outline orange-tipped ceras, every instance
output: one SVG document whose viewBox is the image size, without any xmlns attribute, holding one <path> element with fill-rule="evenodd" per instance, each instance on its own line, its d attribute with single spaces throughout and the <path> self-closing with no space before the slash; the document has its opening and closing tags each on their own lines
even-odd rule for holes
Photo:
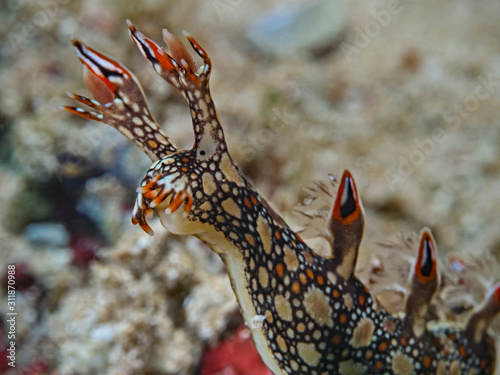
<svg viewBox="0 0 500 375">
<path fill-rule="evenodd" d="M 492 374 L 495 366 L 495 343 L 486 330 L 500 310 L 500 286 L 495 288 L 475 311 L 464 330 L 441 324 L 427 325 L 427 309 L 439 285 L 436 246 L 428 228 L 423 230 L 416 261 L 410 276 L 410 288 L 405 301 L 406 315 L 395 317 L 381 308 L 364 285 L 354 274 L 358 251 L 364 228 L 364 212 L 352 175 L 346 170 L 341 177 L 337 196 L 330 212 L 327 231 L 331 240 L 330 256 L 322 256 L 311 250 L 255 190 L 238 168 L 228 152 L 219 118 L 209 91 L 210 59 L 192 36 L 186 37 L 204 63 L 199 70 L 182 42 L 165 30 L 163 35 L 170 54 L 129 24 L 130 36 L 159 74 L 182 94 L 189 104 L 195 136 L 195 144 L 191 150 L 179 150 L 161 129 L 149 111 L 143 91 L 134 75 L 117 62 L 74 39 L 73 43 L 85 70 L 85 83 L 95 100 L 72 94 L 70 96 L 95 111 L 63 106 L 68 112 L 113 126 L 143 150 L 154 162 L 139 187 L 132 221 L 151 234 L 147 221 L 155 211 L 166 228 L 173 233 L 194 235 L 209 245 L 224 261 L 235 293 L 257 348 L 267 366 L 276 374 L 399 374 Z M 262 325 L 250 325 L 253 317 L 261 317 Z"/>
</svg>

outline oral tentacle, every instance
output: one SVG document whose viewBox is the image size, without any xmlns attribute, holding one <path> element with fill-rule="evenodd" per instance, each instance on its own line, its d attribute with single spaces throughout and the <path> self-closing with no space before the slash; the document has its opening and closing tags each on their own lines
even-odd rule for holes
<svg viewBox="0 0 500 375">
<path fill-rule="evenodd" d="M 63 110 L 72 114 L 79 116 L 88 120 L 97 121 L 97 122 L 101 122 L 102 118 L 102 114 L 89 111 L 82 108 L 71 106 L 60 105 L 60 106 L 56 107 L 60 110 Z M 85 98 L 89 101 L 91 100 L 89 99 Z M 83 99 L 84 97 L 79 96 Z"/>
<path fill-rule="evenodd" d="M 193 206 L 193 199 L 191 194 L 186 194 L 185 203 L 184 211 L 187 215 L 188 214 L 190 213 Z"/>
<path fill-rule="evenodd" d="M 178 192 L 174 195 L 166 209 L 166 213 L 171 214 L 176 212 L 182 204 L 188 201 L 188 196 L 190 195 L 184 191 L 180 192 Z"/>
<path fill-rule="evenodd" d="M 157 196 L 148 199 L 152 199 L 150 205 L 151 208 L 154 208 L 161 204 L 173 191 L 172 189 L 159 188 L 159 192 Z"/>
<path fill-rule="evenodd" d="M 132 216 L 132 225 L 139 225 L 143 231 L 147 233 L 148 235 L 153 236 L 154 232 L 147 222 L 147 218 L 151 219 L 153 215 L 153 211 L 149 206 L 145 205 L 143 201 L 143 197 L 141 193 L 139 193 L 136 199 Z"/>
<path fill-rule="evenodd" d="M 66 92 L 67 96 L 87 106 L 100 112 L 102 111 L 102 105 L 96 100 L 87 98 L 87 97 L 80 95 L 75 94 L 68 91 L 69 92 Z"/>
</svg>

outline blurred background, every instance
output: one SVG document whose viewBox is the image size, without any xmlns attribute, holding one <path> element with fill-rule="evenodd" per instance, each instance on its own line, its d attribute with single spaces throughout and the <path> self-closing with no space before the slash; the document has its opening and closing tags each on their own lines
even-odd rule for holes
<svg viewBox="0 0 500 375">
<path fill-rule="evenodd" d="M 16 344 L 16 368 L 24 374 L 267 374 L 253 350 L 222 264 L 198 239 L 170 235 L 154 221 L 155 236 L 151 238 L 129 222 L 137 185 L 150 165 L 149 159 L 115 130 L 56 110 L 58 104 L 74 104 L 64 95 L 67 90 L 89 96 L 82 84 L 82 69 L 69 40 L 69 34 L 118 60 L 134 72 L 144 87 L 153 114 L 176 144 L 189 149 L 194 141 L 188 108 L 184 100 L 156 75 L 129 37 L 125 19 L 130 19 L 139 30 L 160 44 L 162 27 L 180 36 L 187 29 L 210 55 L 213 65 L 211 87 L 232 156 L 257 189 L 296 229 L 306 225 L 293 214 L 294 207 L 307 197 L 303 190 L 315 180 L 328 180 L 328 173 L 338 177 L 346 167 L 354 174 L 368 217 L 359 265 L 367 264 L 377 245 L 403 232 L 417 232 L 426 225 L 432 229 L 444 264 L 449 257 L 495 259 L 500 252 L 500 123 L 500 2 L 459 0 L 321 1 L 256 1 L 236 0 L 180 1 L 4 0 L 0 6 L 0 245 L 1 298 L 0 373 L 13 373 L 6 362 L 7 265 L 16 264 L 17 301 Z M 498 272 L 490 269 L 483 275 L 489 282 L 498 281 Z"/>
</svg>

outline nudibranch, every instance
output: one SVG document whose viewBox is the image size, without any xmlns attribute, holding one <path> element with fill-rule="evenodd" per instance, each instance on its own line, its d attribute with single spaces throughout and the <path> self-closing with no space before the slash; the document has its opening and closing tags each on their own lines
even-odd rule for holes
<svg viewBox="0 0 500 375">
<path fill-rule="evenodd" d="M 495 366 L 495 341 L 487 330 L 500 309 L 500 283 L 494 287 L 461 327 L 443 323 L 431 324 L 427 308 L 440 285 L 436 244 L 429 229 L 422 229 L 417 255 L 410 276 L 410 287 L 404 302 L 406 310 L 396 317 L 388 313 L 354 273 L 364 226 L 364 211 L 352 174 L 346 170 L 340 178 L 337 195 L 330 209 L 325 231 L 330 244 L 329 255 L 321 255 L 311 249 L 284 221 L 246 179 L 229 154 L 221 124 L 209 90 L 211 60 L 191 35 L 185 34 L 193 49 L 204 62 L 199 69 L 181 41 L 164 29 L 163 34 L 169 53 L 128 23 L 130 36 L 158 74 L 179 91 L 189 104 L 195 136 L 194 146 L 189 150 L 179 150 L 164 132 L 151 114 L 142 88 L 133 74 L 119 63 L 75 39 L 73 44 L 84 69 L 84 83 L 95 99 L 69 93 L 70 97 L 87 106 L 90 110 L 68 106 L 60 107 L 79 116 L 111 125 L 142 149 L 154 162 L 138 188 L 132 221 L 149 234 L 154 234 L 146 220 L 156 213 L 164 227 L 173 233 L 193 235 L 205 242 L 224 262 L 234 291 L 258 351 L 273 374 L 345 375 L 378 374 L 493 374 Z"/>
</svg>

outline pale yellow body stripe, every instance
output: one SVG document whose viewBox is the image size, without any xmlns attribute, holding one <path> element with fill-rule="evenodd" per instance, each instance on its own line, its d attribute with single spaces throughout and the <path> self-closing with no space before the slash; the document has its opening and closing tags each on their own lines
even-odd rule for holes
<svg viewBox="0 0 500 375">
<path fill-rule="evenodd" d="M 251 325 L 252 318 L 257 315 L 250 295 L 248 292 L 248 282 L 244 267 L 244 260 L 239 249 L 226 239 L 222 233 L 212 231 L 196 236 L 201 240 L 207 244 L 214 252 L 220 255 L 227 269 L 232 288 L 235 294 L 242 311 L 243 317 L 260 355 L 267 367 L 276 375 L 286 375 L 286 372 L 278 367 L 268 343 L 269 342 L 262 328 L 252 328 Z M 224 256 L 230 254 L 232 256 Z"/>
<path fill-rule="evenodd" d="M 177 224 L 185 221 L 178 217 L 184 215 L 184 204 L 175 212 L 171 214 L 166 214 L 162 206 L 168 205 L 168 199 L 157 211 L 162 224 L 169 232 L 177 234 L 184 234 L 188 231 L 199 239 L 207 244 L 215 253 L 219 255 L 227 268 L 232 288 L 240 305 L 244 320 L 251 334 L 257 349 L 264 362 L 275 375 L 285 375 L 284 370 L 280 369 L 277 365 L 262 327 L 258 328 L 252 328 L 251 325 L 252 318 L 257 315 L 251 296 L 248 292 L 248 284 L 243 257 L 240 250 L 231 242 L 226 239 L 223 233 L 214 231 L 212 226 L 193 221 L 188 229 L 185 224 L 180 226 Z"/>
</svg>

